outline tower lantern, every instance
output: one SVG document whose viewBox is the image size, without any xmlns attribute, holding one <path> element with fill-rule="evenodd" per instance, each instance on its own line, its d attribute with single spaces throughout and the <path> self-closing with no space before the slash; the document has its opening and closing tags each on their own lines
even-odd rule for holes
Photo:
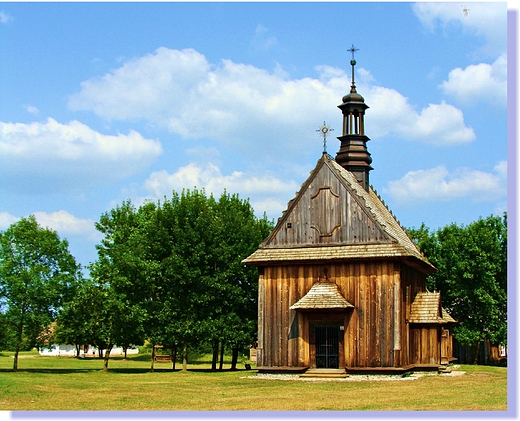
<svg viewBox="0 0 520 421">
<path fill-rule="evenodd" d="M 366 142 L 370 140 L 365 134 L 365 129 L 364 120 L 365 110 L 369 107 L 365 104 L 364 99 L 361 95 L 357 93 L 354 76 L 354 68 L 356 64 L 354 57 L 354 52 L 358 50 L 352 46 L 349 51 L 353 54 L 350 63 L 352 67 L 352 80 L 350 92 L 342 98 L 343 103 L 337 107 L 341 109 L 343 116 L 343 129 L 342 136 L 337 138 L 341 143 L 340 148 L 335 158 L 336 162 L 346 169 L 354 174 L 359 183 L 363 186 L 365 190 L 369 191 L 369 171 L 374 169 L 370 166 L 372 159 L 366 147 Z"/>
</svg>

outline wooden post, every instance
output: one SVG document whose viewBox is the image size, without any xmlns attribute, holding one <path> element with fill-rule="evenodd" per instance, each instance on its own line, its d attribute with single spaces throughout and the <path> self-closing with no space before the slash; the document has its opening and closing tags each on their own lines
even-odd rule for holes
<svg viewBox="0 0 520 421">
<path fill-rule="evenodd" d="M 401 301 L 401 282 L 400 271 L 396 270 L 394 272 L 394 367 L 401 367 Z"/>
<path fill-rule="evenodd" d="M 263 366 L 265 365 L 263 353 L 264 345 L 264 331 L 265 327 L 264 312 L 265 287 L 264 272 L 264 268 L 259 268 L 258 293 L 258 339 L 256 361 L 257 366 Z"/>
</svg>

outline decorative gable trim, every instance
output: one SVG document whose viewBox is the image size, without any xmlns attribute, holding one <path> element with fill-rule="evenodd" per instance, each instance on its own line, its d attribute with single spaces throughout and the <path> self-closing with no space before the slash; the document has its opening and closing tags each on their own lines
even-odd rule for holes
<svg viewBox="0 0 520 421">
<path fill-rule="evenodd" d="M 353 174 L 339 165 L 328 155 L 324 153 L 314 169 L 291 201 L 267 239 L 262 243 L 257 251 L 242 262 L 254 265 L 266 264 L 270 262 L 284 262 L 293 261 L 386 258 L 401 258 L 411 262 L 418 262 L 424 273 L 433 273 L 435 269 L 422 254 L 381 199 L 371 187 L 368 192 L 358 183 Z"/>
</svg>

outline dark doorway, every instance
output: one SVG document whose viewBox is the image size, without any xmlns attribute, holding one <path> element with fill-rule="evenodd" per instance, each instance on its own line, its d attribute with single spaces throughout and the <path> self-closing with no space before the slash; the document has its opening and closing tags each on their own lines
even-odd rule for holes
<svg viewBox="0 0 520 421">
<path fill-rule="evenodd" d="M 339 326 L 317 326 L 315 329 L 316 357 L 316 368 L 339 368 Z"/>
</svg>

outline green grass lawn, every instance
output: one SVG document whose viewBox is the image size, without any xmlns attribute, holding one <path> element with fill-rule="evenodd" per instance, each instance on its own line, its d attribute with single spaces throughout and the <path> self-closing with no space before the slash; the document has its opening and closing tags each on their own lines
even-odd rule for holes
<svg viewBox="0 0 520 421">
<path fill-rule="evenodd" d="M 156 363 L 156 371 L 150 372 L 150 355 L 132 356 L 125 360 L 118 357 L 110 359 L 109 372 L 102 372 L 103 361 L 98 359 L 78 359 L 66 357 L 42 357 L 34 353 L 22 353 L 18 372 L 11 371 L 13 360 L 11 353 L 0 353 L 0 410 L 441 410 L 507 410 L 507 368 L 463 365 L 459 370 L 466 371 L 465 375 L 450 377 L 441 375 L 427 376 L 412 381 L 318 382 L 247 379 L 244 376 L 255 376 L 256 370 L 221 371 L 211 372 L 209 361 L 202 359 L 188 366 L 188 371 L 171 370 L 171 364 Z"/>
</svg>

